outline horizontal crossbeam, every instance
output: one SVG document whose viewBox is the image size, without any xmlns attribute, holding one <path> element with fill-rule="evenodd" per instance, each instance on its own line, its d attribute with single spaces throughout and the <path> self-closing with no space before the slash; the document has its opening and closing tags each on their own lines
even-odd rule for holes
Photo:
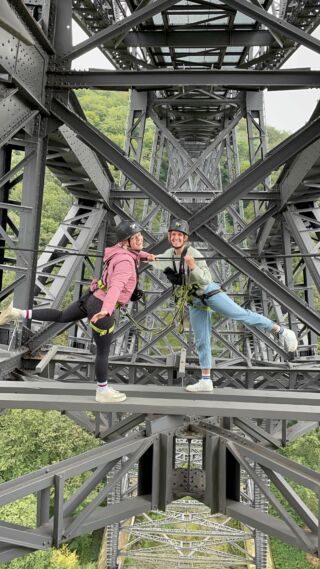
<svg viewBox="0 0 320 569">
<path fill-rule="evenodd" d="M 259 89 L 280 90 L 315 88 L 320 87 L 320 71 L 298 70 L 255 71 L 251 70 L 220 70 L 196 71 L 186 69 L 184 70 L 164 71 L 160 70 L 150 71 L 106 71 L 76 71 L 52 72 L 48 74 L 48 86 L 66 89 L 97 88 L 111 90 L 127 90 L 131 88 L 150 89 L 172 88 L 172 86 L 222 86 L 235 89 L 248 89 L 252 88 Z"/>
<path fill-rule="evenodd" d="M 158 390 L 148 386 L 121 386 L 128 396 L 124 402 L 105 405 L 94 401 L 94 384 L 83 393 L 83 384 L 72 384 L 69 392 L 60 392 L 61 384 L 57 383 L 55 388 L 48 393 L 49 386 L 44 387 L 46 392 L 42 392 L 38 382 L 29 389 L 34 389 L 35 393 L 26 390 L 17 392 L 17 386 L 10 392 L 4 393 L 3 383 L 0 383 L 1 397 L 1 408 L 42 409 L 70 410 L 113 411 L 136 413 L 193 416 L 241 417 L 287 419 L 311 421 L 319 420 L 320 414 L 320 393 L 302 393 L 264 392 L 251 390 L 239 391 L 220 389 L 216 389 L 214 394 L 196 394 L 191 396 L 181 388 L 174 388 L 166 387 L 165 391 Z M 58 387 L 58 391 L 53 390 Z"/>
<path fill-rule="evenodd" d="M 253 31 L 241 30 L 231 31 L 207 30 L 203 29 L 198 31 L 185 30 L 160 32 L 160 31 L 129 32 L 123 40 L 123 44 L 127 47 L 187 47 L 207 47 L 211 49 L 215 47 L 224 47 L 237 46 L 241 47 L 262 46 L 268 46 L 276 42 L 270 32 L 261 30 Z M 113 42 L 108 42 L 103 45 L 113 47 Z"/>
</svg>

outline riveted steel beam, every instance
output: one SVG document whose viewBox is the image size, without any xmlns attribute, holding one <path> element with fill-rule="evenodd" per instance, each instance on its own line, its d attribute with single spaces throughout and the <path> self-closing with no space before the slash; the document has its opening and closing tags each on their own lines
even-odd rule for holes
<svg viewBox="0 0 320 569">
<path fill-rule="evenodd" d="M 130 15 L 100 31 L 95 34 L 90 38 L 82 42 L 73 48 L 66 56 L 69 59 L 74 59 L 96 47 L 103 44 L 106 40 L 115 39 L 132 28 L 145 21 L 155 15 L 169 8 L 178 2 L 178 0 L 155 0 L 146 6 L 136 10 Z"/>
<path fill-rule="evenodd" d="M 23 128 L 37 116 L 38 111 L 31 108 L 30 104 L 26 103 L 21 96 L 19 96 L 17 89 L 6 89 L 6 95 L 0 101 L 0 117 L 1 125 L 0 148 L 10 140 L 19 130 Z"/>
<path fill-rule="evenodd" d="M 222 99 L 208 96 L 207 98 L 195 96 L 191 96 L 190 93 L 189 97 L 162 97 L 154 98 L 151 105 L 152 107 L 169 105 L 173 107 L 197 107 L 195 108 L 209 107 L 218 108 L 228 106 L 236 106 L 241 105 L 242 101 L 240 97 Z"/>
<path fill-rule="evenodd" d="M 320 317 L 278 281 L 269 275 L 261 271 L 259 267 L 250 261 L 242 251 L 228 243 L 209 228 L 204 226 L 213 217 L 226 206 L 225 199 L 229 203 L 246 194 L 262 179 L 274 169 L 320 136 L 320 118 L 308 125 L 276 148 L 262 161 L 257 162 L 229 186 L 229 190 L 215 199 L 197 214 L 191 217 L 189 211 L 172 196 L 167 193 L 163 186 L 141 167 L 127 159 L 122 150 L 93 127 L 82 120 L 56 99 L 52 103 L 52 112 L 61 120 L 76 131 L 81 138 L 93 149 L 124 172 L 134 183 L 144 191 L 157 203 L 161 204 L 177 217 L 184 218 L 190 220 L 192 230 L 197 232 L 202 238 L 212 245 L 232 264 L 249 276 L 273 297 L 295 314 L 313 330 L 320 334 Z"/>
<path fill-rule="evenodd" d="M 28 30 L 27 35 L 30 36 L 30 34 L 38 41 L 41 46 L 48 54 L 53 55 L 55 51 L 47 36 L 44 32 L 42 28 L 35 20 L 30 13 L 28 9 L 23 0 L 10 0 L 10 4 L 16 9 L 17 14 L 19 14 L 20 22 L 20 33 L 23 33 L 25 35 L 23 28 Z M 16 29 L 12 29 L 11 32 L 14 35 L 18 37 Z M 32 45 L 36 42 L 32 41 Z M 14 11 L 12 10 L 12 11 L 14 15 Z"/>
<path fill-rule="evenodd" d="M 268 12 L 262 7 L 257 6 L 247 0 L 226 0 L 226 4 L 232 8 L 241 12 L 263 24 L 273 30 L 277 31 L 293 40 L 299 44 L 309 48 L 318 53 L 320 53 L 320 42 L 318 40 L 302 30 L 286 21 L 274 16 Z"/>
<path fill-rule="evenodd" d="M 127 47 L 176 47 L 180 48 L 185 47 L 207 47 L 211 49 L 215 47 L 245 46 L 249 47 L 254 46 L 268 46 L 274 43 L 274 39 L 269 31 L 261 30 L 255 30 L 251 31 L 247 30 L 222 31 L 218 30 L 213 31 L 204 29 L 200 31 L 186 30 L 181 30 L 161 32 L 152 30 L 140 32 L 131 32 L 127 34 L 122 43 Z M 108 47 L 113 47 L 113 42 L 110 41 L 103 44 Z"/>
<path fill-rule="evenodd" d="M 186 69 L 184 70 L 164 71 L 160 70 L 150 71 L 104 71 L 57 71 L 48 73 L 48 86 L 64 89 L 96 88 L 111 90 L 126 90 L 133 88 L 146 90 L 151 89 L 172 88 L 172 86 L 222 86 L 234 89 L 260 89 L 279 90 L 319 88 L 320 84 L 320 71 L 298 70 L 255 71 L 251 70 L 213 70 L 203 71 Z"/>
<path fill-rule="evenodd" d="M 309 233 L 308 229 L 308 220 L 303 219 L 303 214 L 300 214 L 294 205 L 290 205 L 287 211 L 283 212 L 284 219 L 286 220 L 288 227 L 301 252 L 302 256 L 306 255 L 304 261 L 318 290 L 320 290 L 320 262 L 319 258 L 307 256 L 308 254 L 318 250 L 318 246 Z M 310 233 L 312 233 L 311 228 Z"/>
<path fill-rule="evenodd" d="M 192 230 L 197 230 L 198 227 L 208 222 L 211 218 L 228 205 L 234 201 L 244 196 L 273 171 L 320 138 L 320 117 L 309 123 L 276 147 L 263 158 L 259 160 L 237 177 L 222 194 L 213 199 L 211 203 L 196 214 L 191 222 Z"/>
<path fill-rule="evenodd" d="M 32 37 L 23 25 L 18 17 L 10 7 L 8 4 L 7 0 L 3 0 L 0 5 L 0 24 L 3 29 L 5 29 L 12 34 L 17 38 L 21 40 L 27 45 L 34 45 L 34 40 Z"/>
<path fill-rule="evenodd" d="M 297 545 L 297 539 L 295 534 L 290 530 L 285 522 L 275 518 L 270 515 L 255 509 L 245 504 L 231 500 L 227 500 L 226 507 L 226 513 L 235 519 L 239 520 L 249 527 L 253 527 L 267 534 L 296 547 Z M 315 552 L 317 548 L 316 540 L 314 537 L 311 545 L 305 549 L 310 552 Z"/>
</svg>

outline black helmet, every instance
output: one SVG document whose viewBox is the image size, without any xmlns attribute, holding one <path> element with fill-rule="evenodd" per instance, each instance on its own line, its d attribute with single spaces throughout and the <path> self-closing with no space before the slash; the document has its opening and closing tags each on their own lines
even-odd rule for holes
<svg viewBox="0 0 320 569">
<path fill-rule="evenodd" d="M 118 242 L 119 241 L 123 241 L 130 238 L 131 237 L 137 233 L 141 232 L 141 227 L 136 223 L 134 221 L 126 220 L 122 220 L 116 227 L 115 229 Z"/>
<path fill-rule="evenodd" d="M 187 235 L 187 237 L 190 233 L 189 225 L 187 221 L 182 219 L 172 219 L 169 226 L 168 231 L 178 231 Z"/>
</svg>

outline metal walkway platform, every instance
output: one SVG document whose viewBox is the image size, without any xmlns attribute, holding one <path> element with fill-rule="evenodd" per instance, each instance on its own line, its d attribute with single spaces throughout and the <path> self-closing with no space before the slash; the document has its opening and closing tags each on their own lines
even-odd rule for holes
<svg viewBox="0 0 320 569">
<path fill-rule="evenodd" d="M 94 400 L 95 390 L 95 385 L 91 383 L 64 383 L 52 381 L 22 382 L 6 381 L 0 383 L 0 408 L 35 409 L 81 411 L 143 413 L 150 414 L 197 416 L 238 417 L 284 419 L 311 421 L 320 421 L 320 392 L 266 391 L 262 392 L 254 390 L 216 389 L 211 393 L 188 393 L 181 388 L 171 387 L 128 385 L 115 385 L 127 394 L 127 400 L 121 403 L 105 404 L 98 403 Z"/>
</svg>

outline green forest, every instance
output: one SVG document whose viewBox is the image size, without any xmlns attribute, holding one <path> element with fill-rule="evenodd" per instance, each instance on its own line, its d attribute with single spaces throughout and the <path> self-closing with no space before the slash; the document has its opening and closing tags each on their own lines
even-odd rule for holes
<svg viewBox="0 0 320 569">
<path fill-rule="evenodd" d="M 12 410 L 0 415 L 0 482 L 4 482 L 45 466 L 62 460 L 98 446 L 103 443 L 85 432 L 68 418 L 56 412 L 48 412 Z M 2 565 L 6 569 L 93 569 L 97 567 L 102 531 L 76 539 L 59 550 L 40 551 L 28 556 L 16 559 Z M 120 146 L 124 147 L 128 102 L 128 94 L 84 90 L 77 94 L 89 121 Z M 56 230 L 70 207 L 71 199 L 59 182 L 51 173 L 47 171 L 41 224 L 40 249 L 44 247 Z M 282 454 L 315 470 L 319 469 L 320 461 L 320 434 L 318 430 L 304 436 L 281 451 Z M 275 569 L 313 569 L 320 566 L 317 560 L 294 548 L 285 545 L 277 540 L 271 539 L 272 555 Z M 33 496 L 7 507 L 2 507 L 0 511 L 1 519 L 21 524 L 28 523 L 34 519 L 36 500 Z M 237 133 L 242 171 L 249 165 L 245 122 L 239 125 Z M 148 120 L 145 139 L 145 146 L 142 163 L 147 168 L 149 163 L 153 134 L 153 125 Z M 270 148 L 282 141 L 288 134 L 269 127 L 268 138 Z M 313 494 L 300 488 L 296 488 L 313 512 L 318 515 L 316 501 Z"/>
</svg>

